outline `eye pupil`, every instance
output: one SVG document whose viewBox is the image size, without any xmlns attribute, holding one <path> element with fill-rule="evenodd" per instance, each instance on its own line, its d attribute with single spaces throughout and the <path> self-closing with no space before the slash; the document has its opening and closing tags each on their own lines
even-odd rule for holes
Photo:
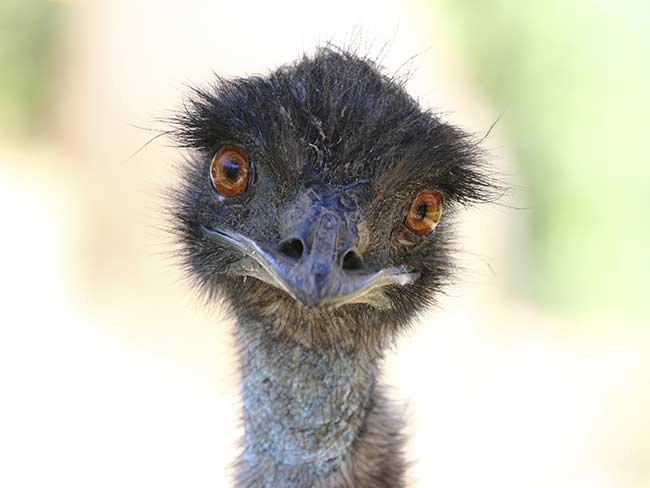
<svg viewBox="0 0 650 488">
<path fill-rule="evenodd" d="M 416 218 L 421 220 L 422 219 L 426 216 L 428 208 L 427 204 L 422 204 L 417 207 L 416 214 Z"/>
<path fill-rule="evenodd" d="M 227 158 L 223 163 L 224 173 L 227 178 L 232 181 L 236 181 L 239 175 L 240 171 L 240 167 L 239 163 L 229 158 Z"/>
</svg>

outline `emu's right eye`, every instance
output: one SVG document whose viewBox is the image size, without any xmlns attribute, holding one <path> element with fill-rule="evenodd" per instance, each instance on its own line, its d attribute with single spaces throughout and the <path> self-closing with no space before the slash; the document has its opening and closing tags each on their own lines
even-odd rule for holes
<svg viewBox="0 0 650 488">
<path fill-rule="evenodd" d="M 210 171 L 210 175 L 212 183 L 217 192 L 223 196 L 229 197 L 238 195 L 245 191 L 248 185 L 249 175 L 249 161 L 247 153 L 242 149 L 236 146 L 223 146 L 216 154 L 211 162 Z"/>
</svg>

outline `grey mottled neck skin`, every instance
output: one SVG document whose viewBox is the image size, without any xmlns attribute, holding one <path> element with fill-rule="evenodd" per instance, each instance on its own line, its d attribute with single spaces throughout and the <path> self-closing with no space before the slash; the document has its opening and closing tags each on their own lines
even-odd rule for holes
<svg viewBox="0 0 650 488">
<path fill-rule="evenodd" d="M 402 453 L 401 419 L 391 411 L 377 383 L 379 358 L 360 351 L 349 352 L 338 348 L 325 350 L 311 349 L 289 339 L 273 337 L 267 324 L 249 321 L 238 325 L 238 338 L 241 351 L 240 361 L 243 378 L 244 436 L 244 449 L 238 465 L 237 487 L 297 488 L 302 487 L 350 487 L 361 488 L 402 487 L 404 468 Z"/>
</svg>

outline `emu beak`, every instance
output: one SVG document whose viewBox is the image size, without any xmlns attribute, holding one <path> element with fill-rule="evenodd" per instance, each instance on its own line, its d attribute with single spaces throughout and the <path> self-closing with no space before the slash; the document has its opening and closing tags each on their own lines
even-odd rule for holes
<svg viewBox="0 0 650 488">
<path fill-rule="evenodd" d="M 320 217 L 313 227 L 312 245 L 298 258 L 289 257 L 278 249 L 268 248 L 243 235 L 224 228 L 210 229 L 204 228 L 205 234 L 223 244 L 241 251 L 247 257 L 240 261 L 229 271 L 235 274 L 254 277 L 283 290 L 295 300 L 310 309 L 338 307 L 345 304 L 364 303 L 380 308 L 387 308 L 391 304 L 382 289 L 389 285 L 398 285 L 402 286 L 413 283 L 419 275 L 401 266 L 372 271 L 362 270 L 347 270 L 343 268 L 341 258 L 338 254 L 338 228 L 335 216 L 327 213 Z"/>
</svg>

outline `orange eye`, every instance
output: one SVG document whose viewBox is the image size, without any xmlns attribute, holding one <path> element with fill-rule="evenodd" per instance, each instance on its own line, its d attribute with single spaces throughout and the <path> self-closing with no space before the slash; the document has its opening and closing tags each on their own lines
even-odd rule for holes
<svg viewBox="0 0 650 488">
<path fill-rule="evenodd" d="M 421 192 L 416 197 L 412 203 L 405 221 L 406 226 L 417 235 L 428 235 L 432 233 L 440 220 L 442 212 L 442 195 L 438 192 Z"/>
<path fill-rule="evenodd" d="M 234 146 L 223 146 L 216 154 L 211 162 L 210 173 L 212 184 L 219 194 L 228 197 L 240 194 L 247 188 L 249 176 L 249 162 L 247 153 L 241 148 Z"/>
</svg>

